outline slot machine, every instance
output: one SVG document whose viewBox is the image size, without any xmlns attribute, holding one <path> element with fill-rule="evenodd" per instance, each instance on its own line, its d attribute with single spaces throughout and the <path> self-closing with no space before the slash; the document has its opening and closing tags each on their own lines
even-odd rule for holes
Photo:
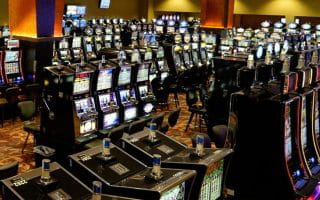
<svg viewBox="0 0 320 200">
<path fill-rule="evenodd" d="M 161 45 L 155 52 L 155 64 L 157 68 L 157 70 L 160 74 L 161 80 L 162 83 L 169 75 L 170 71 L 168 65 L 167 60 L 165 56 L 164 48 Z"/>
<path fill-rule="evenodd" d="M 167 22 L 167 29 L 166 33 L 169 34 L 174 34 L 176 31 L 176 26 L 175 28 L 176 22 L 173 20 L 171 20 Z"/>
<path fill-rule="evenodd" d="M 229 38 L 222 38 L 220 42 L 219 51 L 220 54 L 223 55 L 232 55 L 234 43 L 233 39 Z"/>
<path fill-rule="evenodd" d="M 94 48 L 96 52 L 95 53 L 97 56 L 99 53 L 99 52 L 104 45 L 105 43 L 103 39 L 103 31 L 102 27 L 98 26 L 95 30 L 96 36 L 94 36 Z"/>
<path fill-rule="evenodd" d="M 73 37 L 72 40 L 71 52 L 72 58 L 72 63 L 80 63 L 81 59 L 84 55 L 83 55 L 82 42 L 82 38 L 80 37 Z"/>
<path fill-rule="evenodd" d="M 177 75 L 182 73 L 187 70 L 186 69 L 186 68 L 183 61 L 183 49 L 182 42 L 183 42 L 181 34 L 176 34 L 174 38 L 174 45 L 170 46 L 165 46 L 165 56 L 168 60 L 168 64 L 171 69 L 174 73 L 174 75 Z M 169 50 L 166 50 L 167 49 Z"/>
<path fill-rule="evenodd" d="M 320 24 L 319 24 L 315 26 L 315 30 L 316 40 L 317 47 L 320 47 Z"/>
<path fill-rule="evenodd" d="M 280 22 L 276 22 L 275 24 L 274 22 L 274 27 L 273 32 L 278 33 L 283 33 L 283 29 L 285 28 L 285 24 L 284 24 Z"/>
<path fill-rule="evenodd" d="M 80 19 L 79 23 L 80 33 L 82 33 L 85 29 L 87 26 L 87 20 L 83 18 L 81 19 Z"/>
<path fill-rule="evenodd" d="M 224 160 L 225 157 L 232 153 L 232 149 L 218 149 L 214 150 L 210 149 L 205 149 L 202 145 L 197 145 L 197 148 L 188 148 L 175 140 L 158 131 L 156 131 L 145 128 L 144 130 L 130 135 L 126 138 L 122 138 L 119 145 L 127 152 L 136 158 L 142 161 L 149 166 L 152 166 L 152 154 L 156 153 L 162 156 L 162 166 L 166 168 L 187 169 L 192 169 L 197 171 L 197 176 L 193 187 L 191 191 L 192 199 L 199 199 L 203 200 L 210 199 L 219 199 L 221 196 L 223 188 L 222 184 L 224 173 L 224 165 L 227 165 Z M 202 150 L 202 155 L 200 156 L 195 155 L 195 152 L 198 152 Z M 200 136 L 199 141 L 204 138 Z"/>
<path fill-rule="evenodd" d="M 131 62 L 126 62 L 127 56 L 125 51 L 119 51 L 118 55 L 118 59 L 114 60 L 110 60 L 113 62 L 119 65 L 118 69 L 118 73 L 116 79 L 117 84 L 116 93 L 119 104 L 120 110 L 120 121 L 123 122 L 130 122 L 138 117 L 138 105 L 137 96 L 135 90 L 133 86 L 133 80 L 134 66 L 131 64 L 137 62 L 140 58 L 139 59 L 140 53 L 136 50 L 133 52 L 131 52 Z"/>
<path fill-rule="evenodd" d="M 194 66 L 192 60 L 192 47 L 190 43 L 191 39 L 191 35 L 189 33 L 185 33 L 183 37 L 183 43 L 184 41 L 183 48 L 183 54 L 182 52 L 183 58 L 183 62 L 186 69 L 188 70 L 192 68 Z"/>
<path fill-rule="evenodd" d="M 196 173 L 194 170 L 186 170 L 161 168 L 161 155 L 154 155 L 154 164 L 152 168 L 147 166 L 111 143 L 109 139 L 104 139 L 103 144 L 85 151 L 74 154 L 70 156 L 70 163 L 71 171 L 82 181 L 87 185 L 91 184 L 93 180 L 97 180 L 101 181 L 103 185 L 101 193 L 113 195 L 119 195 L 131 198 L 161 200 L 182 200 L 191 198 L 192 195 L 191 190 Z"/>
<path fill-rule="evenodd" d="M 200 68 L 204 65 L 203 64 L 201 61 L 200 56 L 200 46 L 199 48 L 200 41 L 200 37 L 199 39 L 200 35 L 199 34 L 195 32 L 196 33 L 193 33 L 191 37 L 192 37 L 191 47 L 191 51 L 193 66 Z"/>
<path fill-rule="evenodd" d="M 139 105 L 139 116 L 149 117 L 148 116 L 154 111 L 156 100 L 155 96 L 152 91 L 150 79 L 149 81 L 151 66 L 153 63 L 153 53 L 150 47 L 145 49 L 140 49 L 142 60 L 141 64 L 138 65 L 135 77 L 136 77 L 136 80 L 134 81 L 136 85 L 136 93 L 138 97 Z"/>
<path fill-rule="evenodd" d="M 5 77 L 3 71 L 4 73 L 3 68 L 4 70 L 3 65 L 4 61 L 3 63 L 4 56 L 3 58 L 4 52 L 2 51 L 0 51 L 0 88 L 3 88 L 4 87 L 6 83 L 5 81 Z"/>
<path fill-rule="evenodd" d="M 264 32 L 268 35 L 269 34 L 271 30 L 270 31 L 271 27 L 271 22 L 269 21 L 264 21 L 260 24 L 261 26 L 261 30 Z"/>
<path fill-rule="evenodd" d="M 156 34 L 159 34 L 160 35 L 164 33 L 164 25 L 165 25 L 163 20 L 159 20 L 161 19 L 157 20 L 155 26 L 155 30 Z"/>
<path fill-rule="evenodd" d="M 24 81 L 24 76 L 22 68 L 21 59 L 22 61 L 22 52 L 20 49 L 20 45 L 19 40 L 8 40 L 7 42 L 7 46 L 6 50 L 4 50 L 3 70 L 5 81 L 8 85 L 15 84 L 22 84 Z"/>
<path fill-rule="evenodd" d="M 98 128 L 98 114 L 96 110 L 94 99 L 91 95 L 91 82 L 95 68 L 91 65 L 87 64 L 83 66 L 76 64 L 72 64 L 68 67 L 64 66 L 54 66 L 45 68 L 44 91 L 44 101 L 46 106 L 42 113 L 42 128 L 47 136 L 50 137 L 49 141 L 54 148 L 62 154 L 65 155 L 69 153 L 74 145 L 81 144 L 97 137 L 95 134 Z"/>
<path fill-rule="evenodd" d="M 97 57 L 96 52 L 95 54 L 94 43 L 93 32 L 93 28 L 87 27 L 85 30 L 85 36 L 83 36 L 82 41 L 83 39 L 83 43 L 84 55 L 87 62 L 88 60 L 88 62 L 96 59 Z"/>
<path fill-rule="evenodd" d="M 300 199 L 307 198 L 314 192 L 318 181 L 310 177 L 303 163 L 303 156 L 299 148 L 301 143 L 300 130 L 300 119 L 301 97 L 291 93 L 297 92 L 298 82 L 298 74 L 294 72 L 290 72 L 290 65 L 289 60 L 287 57 L 284 62 L 281 74 L 281 82 L 279 86 L 281 93 L 274 95 L 265 95 L 265 90 L 260 90 L 260 94 L 253 89 L 246 95 L 239 93 L 232 94 L 229 124 L 230 128 L 242 127 L 236 133 L 236 141 L 233 158 L 236 163 L 231 171 L 234 176 L 235 182 L 233 186 L 235 191 L 235 197 L 241 199 L 252 199 L 261 198 L 262 193 L 264 199 Z M 256 160 L 254 165 L 246 167 L 245 163 L 251 160 L 253 156 Z M 265 186 L 273 184 L 273 189 L 268 191 L 268 193 L 263 193 Z M 252 137 L 259 137 L 259 143 L 253 142 Z M 255 134 L 259 131 L 259 135 Z M 263 178 L 263 182 L 259 181 Z"/>
<path fill-rule="evenodd" d="M 113 36 L 112 25 L 108 23 L 106 26 L 105 31 L 104 42 L 105 42 L 104 46 L 107 48 L 112 48 L 113 38 Z"/>
<path fill-rule="evenodd" d="M 189 25 L 187 21 L 180 21 L 179 28 L 179 32 L 180 34 L 184 34 L 188 32 Z"/>
<path fill-rule="evenodd" d="M 212 60 L 216 50 L 217 45 L 217 41 L 216 34 L 215 36 L 212 32 L 208 34 L 207 35 L 206 45 L 207 53 L 208 60 Z"/>
<path fill-rule="evenodd" d="M 72 59 L 70 50 L 69 45 L 69 43 L 67 38 L 63 38 L 58 44 L 58 57 L 61 63 L 70 64 Z"/>
<path fill-rule="evenodd" d="M 311 35 L 312 27 L 310 23 L 305 23 L 301 25 L 301 33 L 303 33 L 305 35 Z"/>
<path fill-rule="evenodd" d="M 130 37 L 131 41 L 131 44 L 133 48 L 137 46 L 138 46 L 139 31 L 138 33 L 137 29 L 137 25 L 136 24 L 132 24 L 130 25 L 131 33 L 131 39 Z"/>
<path fill-rule="evenodd" d="M 119 104 L 116 97 L 115 88 L 115 82 L 114 82 L 117 70 L 117 65 L 109 61 L 102 60 L 100 61 L 93 61 L 92 64 L 97 68 L 94 81 L 95 85 L 95 98 L 97 107 L 99 114 L 99 130 L 105 130 L 110 129 L 120 124 Z"/>
<path fill-rule="evenodd" d="M 117 49 L 120 49 L 122 46 L 121 35 L 121 31 L 120 20 L 116 19 L 114 19 L 112 20 L 113 24 L 113 47 Z"/>
</svg>

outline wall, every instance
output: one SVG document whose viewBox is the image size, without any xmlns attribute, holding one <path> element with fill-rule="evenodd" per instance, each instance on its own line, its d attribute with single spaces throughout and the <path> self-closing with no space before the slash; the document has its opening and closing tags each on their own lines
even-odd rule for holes
<svg viewBox="0 0 320 200">
<path fill-rule="evenodd" d="M 8 0 L 0 0 L 0 25 L 8 25 L 9 22 L 8 17 Z"/>
<path fill-rule="evenodd" d="M 87 7 L 87 18 L 98 17 L 102 16 L 117 17 L 121 17 L 126 19 L 135 18 L 139 18 L 146 17 L 147 13 L 147 0 L 111 0 L 110 8 L 108 9 L 99 9 L 99 0 L 65 0 L 66 5 L 67 4 L 77 4 L 86 5 Z"/>
<path fill-rule="evenodd" d="M 157 12 L 190 12 L 199 13 L 200 11 L 200 1 L 202 0 L 154 0 L 154 11 Z"/>
<path fill-rule="evenodd" d="M 285 15 L 288 22 L 292 22 L 295 16 L 320 16 L 320 2 L 317 0 L 236 0 L 235 5 L 234 12 L 237 14 L 251 14 L 274 15 Z"/>
</svg>

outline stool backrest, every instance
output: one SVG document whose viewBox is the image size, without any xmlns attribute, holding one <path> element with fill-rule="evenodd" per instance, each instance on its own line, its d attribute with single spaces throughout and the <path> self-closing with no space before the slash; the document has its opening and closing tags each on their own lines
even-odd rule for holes
<svg viewBox="0 0 320 200">
<path fill-rule="evenodd" d="M 181 108 L 178 108 L 169 113 L 168 120 L 168 124 L 169 122 L 170 127 L 174 127 L 176 125 L 180 114 Z"/>
<path fill-rule="evenodd" d="M 124 130 L 127 126 L 125 125 L 121 125 L 123 126 L 119 126 L 115 128 L 114 128 L 110 131 L 110 135 L 109 136 L 111 140 L 112 143 L 117 144 L 120 139 L 122 138 L 124 131 Z"/>
<path fill-rule="evenodd" d="M 15 162 L 13 162 L 9 164 L 2 166 L 0 166 L 0 180 L 1 180 L 12 177 L 13 176 L 17 175 L 18 171 L 18 168 L 19 164 L 16 160 Z"/>
<path fill-rule="evenodd" d="M 26 121 L 30 120 L 34 117 L 36 112 L 35 105 L 33 101 L 22 101 L 24 102 L 20 102 L 19 101 L 18 106 L 20 113 L 21 120 Z"/>
<path fill-rule="evenodd" d="M 18 101 L 18 97 L 20 93 L 20 88 L 18 87 L 9 87 L 11 88 L 7 88 L 5 92 L 5 95 L 8 102 L 8 104 L 13 104 L 17 102 Z"/>
<path fill-rule="evenodd" d="M 157 125 L 157 129 L 158 131 L 161 126 L 163 122 L 164 118 L 164 113 L 161 113 L 157 115 L 151 120 L 151 123 L 156 123 Z"/>
<path fill-rule="evenodd" d="M 146 125 L 148 120 L 146 119 L 140 119 L 142 120 L 135 121 L 130 124 L 128 132 L 129 135 L 142 131 Z"/>
</svg>

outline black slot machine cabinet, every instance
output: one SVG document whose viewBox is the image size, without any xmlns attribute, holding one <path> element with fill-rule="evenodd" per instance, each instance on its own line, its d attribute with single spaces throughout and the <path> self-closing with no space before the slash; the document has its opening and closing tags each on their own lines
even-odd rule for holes
<svg viewBox="0 0 320 200">
<path fill-rule="evenodd" d="M 108 23 L 107 24 L 105 28 L 105 34 L 104 39 L 105 45 L 104 43 L 105 48 L 112 48 L 113 36 L 112 25 Z"/>
<path fill-rule="evenodd" d="M 76 36 L 72 38 L 71 54 L 72 56 L 72 63 L 79 63 L 81 62 L 81 58 L 85 55 L 83 53 L 82 42 L 82 38 L 80 36 Z"/>
<path fill-rule="evenodd" d="M 4 88 L 6 84 L 5 80 L 4 71 L 3 72 L 4 66 L 3 68 L 4 61 L 3 63 L 4 56 L 4 52 L 2 51 L 0 51 L 0 89 L 1 91 L 3 87 Z"/>
<path fill-rule="evenodd" d="M 110 147 L 110 159 L 104 161 L 101 159 L 103 150 L 102 146 L 98 146 L 90 149 L 70 156 L 70 160 L 71 170 L 86 184 L 90 184 L 92 181 L 97 179 L 103 183 L 103 193 L 114 195 L 123 195 L 129 197 L 149 200 L 150 199 L 160 199 L 166 200 L 173 199 L 178 200 L 189 199 L 193 194 L 189 192 L 192 187 L 196 172 L 192 170 L 162 169 L 162 179 L 158 180 L 149 179 L 149 175 L 153 168 L 148 167 L 119 148 L 111 144 Z"/>
<path fill-rule="evenodd" d="M 55 162 L 50 164 L 50 175 L 53 181 L 49 184 L 45 186 L 41 185 L 39 182 L 41 178 L 42 170 L 41 168 L 37 168 L 25 173 L 6 179 L 2 181 L 3 187 L 3 200 L 12 200 L 35 199 L 81 199 L 86 200 L 92 199 L 93 193 L 91 189 L 81 182 L 74 176 L 69 172 L 57 163 Z M 132 200 L 134 199 L 122 197 L 107 195 L 101 195 L 101 200 Z"/>
<path fill-rule="evenodd" d="M 121 139 L 121 147 L 133 156 L 150 166 L 152 165 L 152 154 L 158 154 L 162 156 L 162 166 L 166 168 L 187 169 L 192 169 L 197 171 L 197 176 L 191 192 L 192 194 L 192 199 L 218 199 L 222 193 L 222 182 L 224 174 L 224 158 L 233 151 L 230 149 L 218 149 L 214 150 L 210 149 L 205 149 L 205 156 L 196 158 L 192 156 L 196 149 L 192 148 L 189 148 L 158 131 L 155 132 L 156 138 L 155 143 L 153 143 L 148 140 L 149 134 L 149 129 L 145 128 L 144 130 Z"/>
<path fill-rule="evenodd" d="M 117 65 L 109 61 L 100 60 L 102 61 L 94 61 L 91 63 L 97 67 L 95 78 L 95 82 L 94 80 L 95 85 L 94 94 L 99 115 L 99 130 L 105 130 L 110 129 L 120 124 L 120 120 L 119 103 L 118 103 L 115 91 L 115 78 L 117 71 Z"/>
<path fill-rule="evenodd" d="M 163 47 L 161 45 L 155 52 L 155 64 L 158 72 L 160 73 L 161 81 L 162 82 L 169 76 L 170 72 L 168 64 L 167 59 L 165 56 L 165 52 Z"/>
<path fill-rule="evenodd" d="M 10 85 L 14 84 L 22 84 L 24 81 L 24 75 L 21 62 L 22 60 L 22 52 L 20 49 L 20 44 L 19 40 L 8 40 L 7 43 L 7 47 L 5 51 L 4 49 L 3 71 L 6 84 Z"/>
<path fill-rule="evenodd" d="M 138 49 L 129 49 L 125 51 L 120 51 L 118 58 L 123 56 L 128 61 L 120 61 L 119 66 L 118 74 L 116 79 L 117 81 L 117 88 L 116 90 L 118 101 L 120 104 L 120 118 L 122 123 L 126 122 L 130 122 L 134 120 L 139 116 L 138 109 L 138 97 L 135 90 L 134 85 L 134 73 L 138 65 L 141 61 L 140 53 Z"/>
<path fill-rule="evenodd" d="M 96 35 L 94 37 L 94 47 L 96 55 L 98 55 L 100 50 L 104 47 L 104 43 L 105 45 L 103 38 L 104 40 L 103 30 L 101 26 L 99 26 L 95 28 L 95 33 Z"/>
<path fill-rule="evenodd" d="M 84 55 L 87 62 L 94 60 L 98 57 L 97 56 L 95 52 L 94 41 L 93 32 L 93 28 L 89 27 L 87 27 L 84 32 L 85 34 L 82 39 L 84 52 Z"/>
<path fill-rule="evenodd" d="M 60 61 L 60 63 L 69 64 L 70 64 L 72 60 L 71 53 L 69 46 L 69 43 L 67 38 L 63 38 L 58 44 L 58 57 Z"/>
<path fill-rule="evenodd" d="M 241 132 L 236 133 L 236 139 L 235 154 L 238 150 L 238 157 L 232 159 L 239 162 L 244 163 L 255 157 L 255 161 L 254 166 L 247 167 L 243 164 L 237 167 L 240 173 L 238 175 L 235 192 L 235 197 L 240 199 L 261 198 L 263 193 L 263 199 L 297 199 L 309 197 L 313 192 L 317 184 L 317 180 L 311 178 L 304 167 L 302 155 L 298 147 L 300 142 L 298 135 L 300 126 L 300 121 L 299 110 L 301 105 L 300 96 L 289 94 L 297 90 L 298 82 L 298 77 L 297 73 L 289 72 L 289 62 L 285 61 L 281 77 L 281 93 L 270 98 L 257 100 L 253 108 L 253 103 L 236 98 L 242 95 L 234 95 L 232 101 L 229 126 L 234 128 L 238 127 Z M 265 187 L 271 184 L 275 186 L 265 194 Z M 254 136 L 259 137 L 259 143 L 253 140 Z M 241 134 L 242 131 L 247 134 Z M 252 179 L 248 178 L 249 174 Z M 249 113 L 256 113 L 251 115 Z"/>
<path fill-rule="evenodd" d="M 314 110 L 315 106 L 314 107 L 315 99 L 315 93 L 311 85 L 313 76 L 312 74 L 313 72 L 311 67 L 305 67 L 305 62 L 303 57 L 301 57 L 298 64 L 297 68 L 297 72 L 299 77 L 298 86 L 298 92 L 297 94 L 300 98 L 301 103 L 299 112 L 300 116 L 299 115 L 300 124 L 298 133 L 299 141 L 300 141 L 299 146 L 300 150 L 302 153 L 303 162 L 309 175 L 310 176 L 319 180 L 320 176 L 320 172 L 319 155 L 314 142 L 313 116 L 315 116 Z"/>
<path fill-rule="evenodd" d="M 142 62 L 137 67 L 136 73 L 134 77 L 135 79 L 135 85 L 136 93 L 138 97 L 139 105 L 139 116 L 149 117 L 154 110 L 156 101 L 156 97 L 153 93 L 150 80 L 149 79 L 151 67 L 153 63 L 153 53 L 151 48 L 147 48 L 143 49 L 140 49 L 141 56 Z"/>
</svg>

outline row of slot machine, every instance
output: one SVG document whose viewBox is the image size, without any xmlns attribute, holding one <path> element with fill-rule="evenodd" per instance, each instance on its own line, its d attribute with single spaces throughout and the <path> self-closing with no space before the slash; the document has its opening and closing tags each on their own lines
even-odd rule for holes
<svg viewBox="0 0 320 200">
<path fill-rule="evenodd" d="M 22 59 L 22 52 L 20 48 L 20 45 L 19 40 L 17 40 L 10 39 L 6 41 L 6 46 L 4 50 L 0 51 L 0 85 L 1 87 L 5 87 L 9 85 L 18 85 L 23 83 L 24 81 L 24 76 L 21 63 Z"/>
<path fill-rule="evenodd" d="M 70 110 L 70 116 L 64 116 L 56 120 L 62 120 L 67 123 L 68 121 L 68 127 L 60 127 L 67 129 L 70 134 L 72 133 L 74 141 L 81 143 L 96 137 L 94 133 L 99 130 L 112 128 L 122 123 L 129 122 L 143 116 L 149 116 L 154 110 L 154 106 L 156 99 L 152 91 L 150 76 L 152 79 L 151 66 L 154 64 L 153 57 L 156 52 L 157 60 L 157 65 L 166 63 L 163 56 L 164 50 L 161 48 L 155 52 L 150 48 L 144 49 L 134 49 L 118 50 L 110 49 L 104 52 L 103 58 L 107 57 L 109 60 L 103 59 L 100 61 L 93 61 L 86 65 L 84 61 L 74 64 L 69 64 L 67 67 L 59 65 L 47 68 L 47 81 L 45 86 L 48 96 L 57 95 L 59 88 L 73 97 L 65 101 L 66 108 L 54 104 L 58 101 L 47 99 L 53 104 L 52 107 L 59 113 L 63 115 L 65 110 Z M 73 80 L 68 82 L 64 81 L 65 86 L 56 88 L 54 84 L 61 84 L 53 82 L 57 76 L 64 79 Z M 167 71 L 162 73 L 168 74 Z"/>
<path fill-rule="evenodd" d="M 228 182 L 228 187 L 234 189 L 235 195 L 240 199 L 254 199 L 258 198 L 269 199 L 320 199 L 318 180 L 320 171 L 319 162 L 319 98 L 319 49 L 315 46 L 311 49 L 296 51 L 291 55 L 287 55 L 281 60 L 272 58 L 270 53 L 267 53 L 266 60 L 254 63 L 254 56 L 250 55 L 246 66 L 238 70 L 238 76 L 237 80 L 244 90 L 231 94 L 231 105 L 229 119 L 229 128 L 235 131 L 234 162 L 231 166 L 230 175 L 232 181 Z M 269 186 L 268 192 L 264 191 Z"/>
</svg>

